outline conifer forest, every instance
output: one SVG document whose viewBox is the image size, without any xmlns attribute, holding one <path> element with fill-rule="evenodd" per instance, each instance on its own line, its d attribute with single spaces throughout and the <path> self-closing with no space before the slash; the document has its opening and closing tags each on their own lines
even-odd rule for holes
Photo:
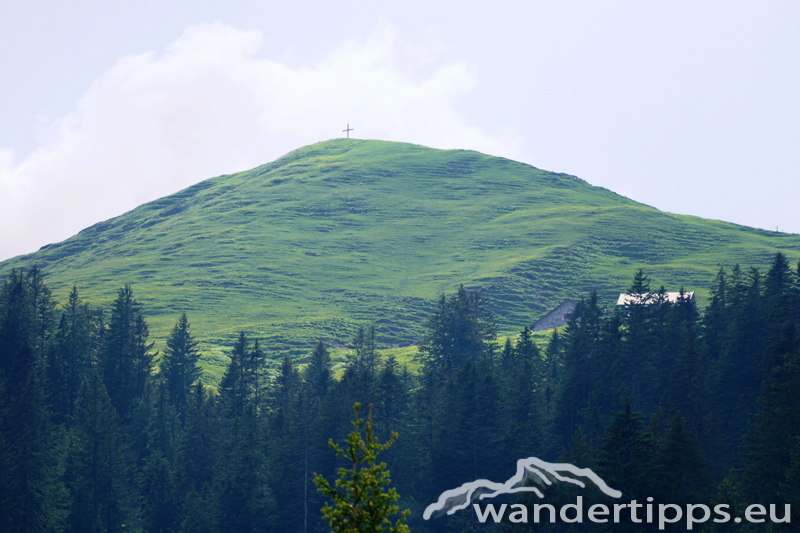
<svg viewBox="0 0 800 533">
<path fill-rule="evenodd" d="M 332 502 L 317 486 L 325 479 L 329 490 L 347 461 L 328 445 L 345 446 L 353 429 L 354 405 L 360 402 L 362 419 L 372 405 L 370 428 L 381 454 L 400 511 L 407 509 L 407 530 L 416 533 L 483 531 L 658 531 L 657 524 L 538 524 L 480 523 L 470 508 L 442 518 L 423 520 L 423 510 L 443 492 L 479 478 L 502 483 L 513 475 L 518 459 L 530 457 L 592 469 L 627 500 L 648 498 L 677 505 L 724 502 L 739 512 L 751 503 L 791 505 L 791 522 L 771 524 L 701 524 L 698 531 L 797 531 L 800 514 L 800 267 L 778 252 L 765 270 L 731 265 L 720 267 L 704 309 L 685 296 L 669 302 L 663 287 L 652 287 L 646 271 L 630 272 L 630 305 L 622 306 L 585 293 L 565 326 L 535 339 L 527 324 L 519 324 L 517 336 L 500 337 L 485 294 L 463 285 L 437 297 L 425 324 L 413 370 L 393 356 L 381 355 L 374 327 L 366 322 L 352 338 L 345 369 L 333 369 L 328 345 L 319 340 L 301 364 L 242 330 L 229 347 L 230 364 L 214 387 L 201 381 L 200 352 L 189 314 L 177 315 L 164 349 L 157 352 L 148 331 L 148 311 L 139 301 L 135 286 L 120 287 L 112 306 L 97 308 L 74 286 L 66 301 L 57 302 L 36 265 L 7 272 L 0 290 L 0 531 L 87 533 L 318 533 L 332 530 L 321 509 Z M 557 485 L 546 495 L 548 503 L 574 501 L 577 494 L 598 502 L 609 498 L 579 488 Z M 533 501 L 530 492 L 506 497 L 505 503 Z"/>
</svg>

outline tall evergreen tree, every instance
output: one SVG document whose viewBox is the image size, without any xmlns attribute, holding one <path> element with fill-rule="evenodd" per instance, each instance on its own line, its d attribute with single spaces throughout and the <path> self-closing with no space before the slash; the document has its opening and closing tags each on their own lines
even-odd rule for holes
<svg viewBox="0 0 800 533">
<path fill-rule="evenodd" d="M 141 310 L 141 305 L 134 299 L 132 290 L 129 284 L 118 290 L 118 296 L 113 305 L 104 349 L 99 365 L 102 374 L 102 378 L 115 409 L 123 421 L 128 420 L 133 409 L 145 390 L 146 382 L 151 378 L 153 360 L 155 355 L 152 351 L 153 343 L 148 343 L 149 331 Z"/>
<path fill-rule="evenodd" d="M 217 452 L 220 454 L 214 482 L 214 522 L 218 531 L 234 533 L 266 533 L 278 525 L 275 521 L 276 508 L 272 490 L 268 485 L 268 467 L 264 453 L 263 434 L 260 430 L 254 407 L 249 405 L 246 412 L 236 418 L 224 443 L 224 447 Z"/>
<path fill-rule="evenodd" d="M 259 340 L 255 339 L 252 350 L 246 352 L 245 365 L 244 363 L 246 389 L 248 395 L 257 415 L 261 414 L 262 405 L 265 396 L 264 385 L 264 381 L 266 377 L 266 356 L 260 345 Z"/>
<path fill-rule="evenodd" d="M 219 384 L 220 402 L 220 407 L 225 410 L 227 418 L 233 418 L 244 413 L 249 396 L 248 391 L 248 364 L 247 360 L 248 340 L 245 331 L 240 331 L 231 353 L 229 364 Z"/>
<path fill-rule="evenodd" d="M 201 354 L 197 349 L 197 344 L 190 330 L 190 324 L 184 311 L 167 338 L 167 347 L 161 362 L 161 372 L 166 382 L 170 398 L 180 418 L 184 420 L 189 396 L 193 385 L 200 378 L 202 371 L 198 363 Z"/>
<path fill-rule="evenodd" d="M 26 341 L 30 347 L 33 340 L 35 329 L 35 314 L 31 300 L 29 288 L 23 271 L 12 270 L 10 274 L 0 289 L 0 372 L 8 373 L 18 351 Z"/>
<path fill-rule="evenodd" d="M 564 336 L 563 372 L 557 397 L 556 420 L 555 429 L 562 445 L 570 441 L 575 430 L 584 423 L 583 416 L 589 404 L 590 396 L 594 388 L 593 375 L 593 364 L 600 339 L 602 311 L 599 306 L 599 300 L 596 292 L 592 292 L 587 300 L 581 299 L 578 303 L 569 320 Z M 624 372 L 620 371 L 615 373 L 624 376 Z"/>
<path fill-rule="evenodd" d="M 542 431 L 544 424 L 542 417 L 542 373 L 543 367 L 540 352 L 533 340 L 529 328 L 525 326 L 514 345 L 514 368 L 512 374 L 506 378 L 506 388 L 508 397 L 505 403 L 507 406 L 506 451 L 518 459 L 539 453 L 543 444 Z"/>
<path fill-rule="evenodd" d="M 41 358 L 44 354 L 56 324 L 56 314 L 55 310 L 57 303 L 53 297 L 52 293 L 45 283 L 42 270 L 35 265 L 27 272 L 26 281 L 30 294 L 31 306 L 34 316 L 35 329 L 33 335 L 33 343 L 34 353 Z"/>
<path fill-rule="evenodd" d="M 351 342 L 351 348 L 354 352 L 352 359 L 349 363 L 349 366 L 354 366 L 358 372 L 365 372 L 374 377 L 377 370 L 376 365 L 377 352 L 375 342 L 375 332 L 374 325 L 370 325 L 367 329 L 362 324 L 358 329 L 354 337 Z"/>
<path fill-rule="evenodd" d="M 727 329 L 729 318 L 728 313 L 729 309 L 727 303 L 727 276 L 724 267 L 720 267 L 720 269 L 715 277 L 711 291 L 711 301 L 706 309 L 702 319 L 704 341 L 711 361 L 717 362 L 723 353 L 727 337 Z"/>
<path fill-rule="evenodd" d="M 96 355 L 95 350 L 97 340 L 102 324 L 97 312 L 93 311 L 81 300 L 76 286 L 73 286 L 63 310 L 56 330 L 54 346 L 48 352 L 48 369 L 51 397 L 51 403 L 59 421 L 68 421 L 73 415 L 76 402 L 83 384 L 90 374 L 90 369 Z"/>
<path fill-rule="evenodd" d="M 718 376 L 714 395 L 715 410 L 718 414 L 722 434 L 719 454 L 727 465 L 741 466 L 739 460 L 742 450 L 742 437 L 746 430 L 749 415 L 757 409 L 758 386 L 765 373 L 758 365 L 758 356 L 766 351 L 766 313 L 764 307 L 761 273 L 753 268 L 744 274 L 737 264 L 732 270 L 727 290 L 728 318 L 725 339 L 716 367 Z"/>
<path fill-rule="evenodd" d="M 181 521 L 181 511 L 177 488 L 171 462 L 156 450 L 148 459 L 142 471 L 141 496 L 142 502 L 141 519 L 144 530 L 150 533 L 172 533 L 178 531 Z"/>
<path fill-rule="evenodd" d="M 759 395 L 759 409 L 754 417 L 746 438 L 747 448 L 745 455 L 748 462 L 746 473 L 750 494 L 762 501 L 781 502 L 780 485 L 792 463 L 792 452 L 800 433 L 800 409 L 797 402 L 800 397 L 800 352 L 785 355 L 782 365 L 773 368 Z"/>
<path fill-rule="evenodd" d="M 211 406 L 205 388 L 201 382 L 197 380 L 190 397 L 183 429 L 176 446 L 176 466 L 178 482 L 184 495 L 194 491 L 198 499 L 202 499 L 204 488 L 210 488 L 213 474 L 214 458 L 215 429 Z"/>
<path fill-rule="evenodd" d="M 661 473 L 659 488 L 661 492 L 660 499 L 672 503 L 684 505 L 689 503 L 698 504 L 707 500 L 714 482 L 708 470 L 708 465 L 703 453 L 693 437 L 683 417 L 678 412 L 672 420 L 666 436 L 663 442 L 658 448 L 655 460 L 657 471 Z"/>
<path fill-rule="evenodd" d="M 767 350 L 764 354 L 760 354 L 763 360 L 761 364 L 764 375 L 773 367 L 781 364 L 783 355 L 787 353 L 793 353 L 800 348 L 800 289 L 795 272 L 790 268 L 788 260 L 782 253 L 778 252 L 764 278 L 764 290 L 765 310 L 768 316 L 767 320 L 768 330 Z"/>
<path fill-rule="evenodd" d="M 439 301 L 435 312 L 429 317 L 427 331 L 420 344 L 420 352 L 425 363 L 437 368 L 445 359 L 449 358 L 455 367 L 461 367 L 469 360 L 474 362 L 487 352 L 496 339 L 497 329 L 493 315 L 480 291 L 469 291 L 462 284 L 456 293 L 447 299 L 443 293 Z"/>
<path fill-rule="evenodd" d="M 654 492 L 657 477 L 654 473 L 655 445 L 651 436 L 643 430 L 640 414 L 633 411 L 628 396 L 623 398 L 623 409 L 617 413 L 605 432 L 600 450 L 598 462 L 601 475 L 610 486 L 617 488 L 633 499 L 646 497 Z"/>
<path fill-rule="evenodd" d="M 135 489 L 132 483 L 133 460 L 124 430 L 120 425 L 117 415 L 99 375 L 95 373 L 85 386 L 77 408 L 75 426 L 67 469 L 67 477 L 72 495 L 72 506 L 68 521 L 70 533 L 120 533 L 136 525 Z"/>
<path fill-rule="evenodd" d="M 304 383 L 309 397 L 313 399 L 323 399 L 327 393 L 332 381 L 331 366 L 331 358 L 329 353 L 322 340 L 319 340 L 313 350 L 309 361 L 304 371 Z"/>
<path fill-rule="evenodd" d="M 24 340 L 10 370 L 6 387 L 5 401 L 0 406 L 0 435 L 2 447 L 0 458 L 2 471 L 0 495 L 0 522 L 4 531 L 26 533 L 60 531 L 64 528 L 65 508 L 68 496 L 61 478 L 62 468 L 59 449 L 46 405 L 46 394 L 43 374 L 30 346 Z"/>
</svg>

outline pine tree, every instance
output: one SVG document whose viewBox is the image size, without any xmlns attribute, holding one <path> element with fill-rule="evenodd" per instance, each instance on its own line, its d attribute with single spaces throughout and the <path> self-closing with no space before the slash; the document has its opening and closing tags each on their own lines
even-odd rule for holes
<svg viewBox="0 0 800 533">
<path fill-rule="evenodd" d="M 321 340 L 316 344 L 308 364 L 305 369 L 304 375 L 304 379 L 308 393 L 311 398 L 323 398 L 327 393 L 332 380 L 331 369 L 331 360 L 329 352 Z"/>
<path fill-rule="evenodd" d="M 197 381 L 190 396 L 183 430 L 179 437 L 176 447 L 176 467 L 178 479 L 183 495 L 194 491 L 200 499 L 205 486 L 211 486 L 214 461 L 214 428 L 210 404 L 207 397 L 206 390 L 201 382 Z"/>
<path fill-rule="evenodd" d="M 727 297 L 728 283 L 726 273 L 724 267 L 720 267 L 720 269 L 715 277 L 711 291 L 711 301 L 709 305 L 706 309 L 702 319 L 703 327 L 703 335 L 708 352 L 711 361 L 718 361 L 723 353 L 725 344 L 727 339 L 727 330 L 729 318 L 728 313 Z"/>
<path fill-rule="evenodd" d="M 517 340 L 514 347 L 514 368 L 512 374 L 506 378 L 506 387 L 508 397 L 505 403 L 508 409 L 507 418 L 506 445 L 504 449 L 514 457 L 520 458 L 532 455 L 541 450 L 542 442 L 541 432 L 543 421 L 541 417 L 542 407 L 542 365 L 541 356 L 537 345 L 533 342 L 529 328 L 525 326 Z"/>
<path fill-rule="evenodd" d="M 766 348 L 766 315 L 762 290 L 762 277 L 756 268 L 745 274 L 737 264 L 732 270 L 726 291 L 727 311 L 727 327 L 719 358 L 716 366 L 718 377 L 714 393 L 715 410 L 718 414 L 721 430 L 719 455 L 723 464 L 742 466 L 739 461 L 742 451 L 742 437 L 746 430 L 749 415 L 758 409 L 757 397 L 760 383 L 767 373 L 758 364 L 758 355 L 764 353 Z"/>
<path fill-rule="evenodd" d="M 56 330 L 54 346 L 48 352 L 48 371 L 52 405 L 58 421 L 69 421 L 73 415 L 76 403 L 83 384 L 90 374 L 90 369 L 95 355 L 94 344 L 101 328 L 97 313 L 92 311 L 81 299 L 76 286 L 73 286 L 63 310 Z"/>
<path fill-rule="evenodd" d="M 759 397 L 760 408 L 752 420 L 746 439 L 747 448 L 745 454 L 748 464 L 746 476 L 749 493 L 763 501 L 781 502 L 779 484 L 783 481 L 792 461 L 792 451 L 800 434 L 800 409 L 797 402 L 800 397 L 800 352 L 784 356 L 783 364 L 772 369 L 769 378 L 764 382 Z"/>
<path fill-rule="evenodd" d="M 182 515 L 185 517 L 180 528 L 180 533 L 215 533 L 212 518 L 211 506 L 209 501 L 201 496 L 197 491 L 193 490 L 187 494 L 183 504 Z"/>
<path fill-rule="evenodd" d="M 44 282 L 43 273 L 35 264 L 28 272 L 26 276 L 26 281 L 30 295 L 31 306 L 34 316 L 33 348 L 36 355 L 41 358 L 44 354 L 54 329 L 56 318 L 55 308 L 57 304 L 50 290 Z"/>
<path fill-rule="evenodd" d="M 385 463 L 376 463 L 380 456 L 390 447 L 397 437 L 395 432 L 387 443 L 381 444 L 374 435 L 371 408 L 369 418 L 365 426 L 365 441 L 362 437 L 360 425 L 363 420 L 358 418 L 359 402 L 354 405 L 355 414 L 354 429 L 348 437 L 346 449 L 335 444 L 331 438 L 329 445 L 335 451 L 337 456 L 344 458 L 353 467 L 339 469 L 339 479 L 332 485 L 320 475 L 315 474 L 315 480 L 320 492 L 333 500 L 334 506 L 326 503 L 322 511 L 333 533 L 376 533 L 386 531 L 393 533 L 408 533 L 410 529 L 403 523 L 410 511 L 403 511 L 393 525 L 389 517 L 399 512 L 399 506 L 394 503 L 400 498 L 394 488 L 385 491 L 385 486 L 390 483 L 389 474 Z"/>
<path fill-rule="evenodd" d="M 10 368 L 19 349 L 26 341 L 30 347 L 35 331 L 35 315 L 28 288 L 23 271 L 12 270 L 10 274 L 0 289 L 0 372 L 7 373 Z"/>
<path fill-rule="evenodd" d="M 159 379 L 153 383 L 153 391 L 149 404 L 145 406 L 147 411 L 147 421 L 145 430 L 146 442 L 146 455 L 159 454 L 171 462 L 174 457 L 174 450 L 180 424 L 177 413 L 169 398 L 168 386 L 164 381 Z"/>
<path fill-rule="evenodd" d="M 702 451 L 691 434 L 683 417 L 678 412 L 673 418 L 664 441 L 657 450 L 656 459 L 657 470 L 662 473 L 660 487 L 662 500 L 677 504 L 698 503 L 704 502 L 713 485 L 707 463 Z"/>
<path fill-rule="evenodd" d="M 404 373 L 394 355 L 390 354 L 384 362 L 376 383 L 376 392 L 375 411 L 378 421 L 374 429 L 375 433 L 382 439 L 390 437 L 392 429 L 402 431 L 410 437 L 411 429 L 408 413 L 410 398 L 408 375 L 404 377 Z M 387 460 L 395 464 L 411 464 L 413 452 L 413 441 L 408 438 L 396 443 L 393 448 L 387 451 Z M 396 481 L 398 488 L 412 483 L 413 472 L 406 470 L 396 470 Z"/>
<path fill-rule="evenodd" d="M 270 479 L 282 488 L 275 495 L 278 522 L 289 530 L 304 531 L 303 524 L 308 516 L 307 508 L 308 496 L 307 485 L 310 481 L 308 446 L 310 441 L 311 419 L 308 391 L 308 384 L 303 381 L 287 352 L 270 388 L 269 446 L 270 470 Z"/>
<path fill-rule="evenodd" d="M 715 507 L 720 504 L 727 505 L 727 512 L 734 517 L 740 517 L 744 515 L 747 505 L 744 495 L 742 484 L 740 480 L 740 472 L 736 470 L 730 470 L 726 476 L 717 488 L 716 493 L 712 499 L 711 506 Z M 714 523 L 713 520 L 706 524 L 708 531 L 712 532 L 737 533 L 750 533 L 758 530 L 754 530 L 752 525 L 746 522 L 739 524 L 726 523 L 722 525 Z"/>
<path fill-rule="evenodd" d="M 263 382 L 266 377 L 266 372 L 265 368 L 266 360 L 266 356 L 260 345 L 259 340 L 255 339 L 253 349 L 247 352 L 244 365 L 245 385 L 245 390 L 257 416 L 261 415 L 262 403 L 264 400 L 264 389 Z"/>
<path fill-rule="evenodd" d="M 200 378 L 202 371 L 198 363 L 201 354 L 197 349 L 197 344 L 192 335 L 186 313 L 184 311 L 167 338 L 167 347 L 161 362 L 161 372 L 166 382 L 170 399 L 176 410 L 181 420 L 184 420 L 189 396 L 193 385 Z"/>
<path fill-rule="evenodd" d="M 348 361 L 348 366 L 355 368 L 358 373 L 365 373 L 370 376 L 374 376 L 376 372 L 376 364 L 377 354 L 375 342 L 375 332 L 374 325 L 370 325 L 368 329 L 361 325 L 358 329 L 351 343 L 350 347 L 354 352 L 350 361 Z"/>
<path fill-rule="evenodd" d="M 800 288 L 796 274 L 790 267 L 787 258 L 778 251 L 771 266 L 764 278 L 764 293 L 765 307 L 768 317 L 768 337 L 766 353 L 761 355 L 761 360 L 762 371 L 768 371 L 775 366 L 780 365 L 783 355 L 787 353 L 793 353 L 800 349 Z"/>
<path fill-rule="evenodd" d="M 4 396 L 5 401 L 0 406 L 0 470 L 2 470 L 0 492 L 0 514 L 3 531 L 26 533 L 60 531 L 64 528 L 65 511 L 68 495 L 61 479 L 63 470 L 55 433 L 50 421 L 50 414 L 46 407 L 46 394 L 42 372 L 30 346 L 24 340 L 10 370 Z"/>
<path fill-rule="evenodd" d="M 378 377 L 376 392 L 377 402 L 376 409 L 383 422 L 381 427 L 398 427 L 402 422 L 408 400 L 407 387 L 403 380 L 401 370 L 395 357 L 392 353 L 385 361 Z"/>
<path fill-rule="evenodd" d="M 142 504 L 141 519 L 144 530 L 150 533 L 172 533 L 177 532 L 180 524 L 180 509 L 177 491 L 171 463 L 157 450 L 148 459 L 143 469 L 141 488 Z"/>
<path fill-rule="evenodd" d="M 134 299 L 132 290 L 129 284 L 118 290 L 118 296 L 113 305 L 105 345 L 99 367 L 102 373 L 102 379 L 107 388 L 109 396 L 119 416 L 124 422 L 129 419 L 136 404 L 143 394 L 147 381 L 151 378 L 153 359 L 155 355 L 152 351 L 153 343 L 148 343 L 149 330 L 143 316 L 140 304 Z"/>
<path fill-rule="evenodd" d="M 659 355 L 658 351 L 659 343 L 656 335 L 659 312 L 664 312 L 665 300 L 665 292 L 662 287 L 658 294 L 650 293 L 650 279 L 640 269 L 635 275 L 631 286 L 628 291 L 631 301 L 626 307 L 626 312 L 623 323 L 625 334 L 625 352 L 616 365 L 622 372 L 622 381 L 630 392 L 630 400 L 635 409 L 644 410 L 654 407 L 654 392 L 660 376 L 658 371 Z"/>
<path fill-rule="evenodd" d="M 214 522 L 218 530 L 233 533 L 266 533 L 277 525 L 274 521 L 276 512 L 275 502 L 272 491 L 268 485 L 267 462 L 264 453 L 263 434 L 253 406 L 248 406 L 247 411 L 235 419 L 224 442 L 223 448 L 218 450 L 219 458 L 213 487 L 214 503 Z"/>
<path fill-rule="evenodd" d="M 273 382 L 271 395 L 273 410 L 273 426 L 280 428 L 282 424 L 282 421 L 289 412 L 299 392 L 301 382 L 299 374 L 295 368 L 290 356 L 287 352 Z"/>
<path fill-rule="evenodd" d="M 231 419 L 244 413 L 248 398 L 247 383 L 247 350 L 248 340 L 245 332 L 241 330 L 232 350 L 229 364 L 219 384 L 220 406 L 225 412 L 225 416 Z"/>
<path fill-rule="evenodd" d="M 420 344 L 420 353 L 425 364 L 434 367 L 439 367 L 446 358 L 450 359 L 455 368 L 460 368 L 469 360 L 475 362 L 489 350 L 489 346 L 496 340 L 497 330 L 493 315 L 480 291 L 468 291 L 462 284 L 456 293 L 449 298 L 443 294 L 439 300 L 436 311 L 429 317 L 427 330 Z"/>
<path fill-rule="evenodd" d="M 72 533 L 108 533 L 119 532 L 136 524 L 130 521 L 135 519 L 134 489 L 132 485 L 133 458 L 130 453 L 130 448 L 113 406 L 99 375 L 95 373 L 85 385 L 76 410 L 76 423 L 73 433 L 67 475 L 73 497 L 68 529 Z"/>
<path fill-rule="evenodd" d="M 632 411 L 629 397 L 625 396 L 623 400 L 623 410 L 617 413 L 605 432 L 600 450 L 598 462 L 603 479 L 611 486 L 634 498 L 642 498 L 652 494 L 656 477 L 654 471 L 655 446 L 651 436 L 643 431 L 640 413 Z"/>
<path fill-rule="evenodd" d="M 556 432 L 562 445 L 568 443 L 578 426 L 584 423 L 583 415 L 589 404 L 590 396 L 593 391 L 596 377 L 593 364 L 600 341 L 602 311 L 599 306 L 599 299 L 596 292 L 592 292 L 588 299 L 580 299 L 568 322 L 563 341 L 564 345 L 563 368 L 559 390 L 557 394 L 556 415 Z M 605 384 L 606 388 L 612 384 Z"/>
</svg>

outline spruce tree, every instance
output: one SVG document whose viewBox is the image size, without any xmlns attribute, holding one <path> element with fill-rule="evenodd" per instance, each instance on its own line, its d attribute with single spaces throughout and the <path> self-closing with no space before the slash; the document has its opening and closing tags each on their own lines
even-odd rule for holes
<svg viewBox="0 0 800 533">
<path fill-rule="evenodd" d="M 262 408 L 262 404 L 265 400 L 264 381 L 266 377 L 266 356 L 260 345 L 259 340 L 255 339 L 252 350 L 246 353 L 244 368 L 245 380 L 245 389 L 249 399 L 255 410 L 255 413 L 260 416 Z"/>
<path fill-rule="evenodd" d="M 189 492 L 184 500 L 182 511 L 183 520 L 180 529 L 180 533 L 216 533 L 212 519 L 213 515 L 210 502 L 196 491 L 193 490 Z"/>
<path fill-rule="evenodd" d="M 171 463 L 157 450 L 148 459 L 142 471 L 141 494 L 142 505 L 141 510 L 141 520 L 144 530 L 150 533 L 174 533 L 178 531 L 181 521 L 181 517 L 178 493 Z"/>
<path fill-rule="evenodd" d="M 337 456 L 346 460 L 351 468 L 340 468 L 338 478 L 333 485 L 320 475 L 315 475 L 315 482 L 319 488 L 319 492 L 333 500 L 334 506 L 326 503 L 322 511 L 333 533 L 377 533 L 385 531 L 393 533 L 408 533 L 410 529 L 403 523 L 410 511 L 403 511 L 393 524 L 390 517 L 399 512 L 399 506 L 394 503 L 400 498 L 394 487 L 386 491 L 385 486 L 390 483 L 389 474 L 385 463 L 377 463 L 378 459 L 396 440 L 397 434 L 393 433 L 391 439 L 382 445 L 374 434 L 371 408 L 369 418 L 365 426 L 365 437 L 361 433 L 361 424 L 364 420 L 357 418 L 360 404 L 356 403 L 354 407 L 355 414 L 354 429 L 347 438 L 346 448 L 336 445 L 331 438 L 329 445 L 335 452 Z"/>
<path fill-rule="evenodd" d="M 449 357 L 454 367 L 459 368 L 469 360 L 474 362 L 487 352 L 496 339 L 497 329 L 492 312 L 488 308 L 487 303 L 479 290 L 468 291 L 462 284 L 456 293 L 449 298 L 443 294 L 439 300 L 435 311 L 429 318 L 426 332 L 420 344 L 420 355 L 427 366 L 439 367 Z"/>
<path fill-rule="evenodd" d="M 263 433 L 253 406 L 248 406 L 246 412 L 236 418 L 224 440 L 222 448 L 217 451 L 219 455 L 213 488 L 213 520 L 218 530 L 233 533 L 266 533 L 278 525 L 275 521 L 276 509 L 272 491 L 267 482 L 268 476 L 268 466 L 264 452 Z"/>
<path fill-rule="evenodd" d="M 46 349 L 55 326 L 56 318 L 55 310 L 57 303 L 50 290 L 44 282 L 43 272 L 36 264 L 27 272 L 26 281 L 30 295 L 31 306 L 34 316 L 33 349 L 37 357 L 42 357 Z"/>
<path fill-rule="evenodd" d="M 568 322 L 563 341 L 564 345 L 563 366 L 560 385 L 557 395 L 555 419 L 555 430 L 562 446 L 569 442 L 578 426 L 584 423 L 583 416 L 589 404 L 590 396 L 595 385 L 593 367 L 596 352 L 600 341 L 602 312 L 599 306 L 599 300 L 596 292 L 592 292 L 588 299 L 580 299 Z M 606 387 L 611 386 L 610 382 Z"/>
<path fill-rule="evenodd" d="M 72 505 L 68 521 L 70 533 L 115 533 L 136 526 L 135 490 L 132 483 L 133 461 L 130 451 L 130 446 L 100 376 L 96 373 L 86 382 L 76 410 L 76 423 L 71 440 L 72 444 L 67 467 L 67 477 L 72 493 Z"/>
<path fill-rule="evenodd" d="M 4 400 L 0 406 L 0 463 L 1 476 L 0 499 L 0 517 L 3 531 L 25 533 L 59 531 L 63 529 L 68 495 L 61 478 L 63 470 L 55 431 L 50 422 L 50 414 L 46 406 L 46 394 L 43 373 L 27 341 L 23 341 L 11 367 L 5 389 Z"/>
<path fill-rule="evenodd" d="M 51 403 L 59 421 L 68 421 L 73 416 L 76 403 L 83 384 L 88 377 L 95 356 L 94 343 L 98 335 L 99 326 L 97 316 L 81 299 L 76 286 L 73 286 L 63 310 L 56 330 L 54 346 L 48 352 L 48 372 L 51 396 Z"/>
<path fill-rule="evenodd" d="M 784 356 L 783 364 L 772 369 L 769 377 L 763 384 L 759 397 L 759 410 L 752 419 L 751 426 L 746 435 L 746 447 L 745 457 L 747 461 L 746 478 L 750 494 L 762 500 L 777 503 L 782 502 L 779 486 L 792 464 L 792 452 L 800 432 L 800 409 L 797 402 L 800 397 L 800 351 Z"/>
<path fill-rule="evenodd" d="M 319 340 L 313 350 L 309 361 L 304 371 L 304 381 L 306 390 L 309 397 L 313 399 L 319 399 L 324 398 L 327 393 L 332 381 L 331 366 L 331 358 L 329 353 L 322 340 Z"/>
<path fill-rule="evenodd" d="M 641 415 L 632 410 L 629 397 L 624 396 L 622 410 L 617 413 L 606 430 L 603 438 L 598 460 L 600 472 L 604 480 L 611 486 L 634 498 L 643 498 L 654 493 L 656 476 L 654 470 L 655 446 L 652 437 L 642 429 Z"/>
<path fill-rule="evenodd" d="M 673 418 L 664 441 L 659 447 L 656 454 L 656 468 L 661 474 L 661 482 L 659 488 L 663 501 L 678 504 L 696 504 L 705 502 L 713 486 L 713 481 L 708 469 L 708 465 L 703 453 L 693 436 L 683 417 L 678 412 Z"/>
<path fill-rule="evenodd" d="M 231 353 L 229 364 L 219 384 L 220 406 L 225 412 L 224 416 L 231 419 L 244 413 L 245 407 L 248 399 L 247 382 L 247 357 L 248 341 L 245 331 L 240 331 Z"/>
<path fill-rule="evenodd" d="M 724 505 L 728 506 L 727 511 L 733 517 L 739 517 L 744 516 L 747 506 L 743 488 L 740 479 L 740 471 L 736 470 L 730 470 L 722 481 L 718 486 L 716 492 L 711 501 L 711 506 Z M 713 520 L 706 524 L 707 530 L 713 533 L 717 532 L 724 533 L 750 533 L 754 532 L 753 525 L 746 522 L 738 524 L 727 523 L 721 524 L 717 524 Z"/>
<path fill-rule="evenodd" d="M 30 292 L 23 271 L 12 270 L 10 274 L 0 289 L 0 371 L 7 374 L 19 349 L 26 341 L 30 347 L 34 335 L 35 329 L 35 315 L 30 296 Z"/>
<path fill-rule="evenodd" d="M 184 311 L 167 338 L 167 347 L 160 364 L 162 374 L 166 382 L 170 399 L 181 420 L 184 420 L 189 396 L 193 385 L 200 378 L 202 371 L 198 363 L 201 354 L 197 349 L 197 344 L 190 330 L 190 325 L 186 314 Z"/>
<path fill-rule="evenodd" d="M 153 359 L 155 355 L 152 351 L 153 343 L 148 343 L 149 330 L 142 313 L 141 304 L 134 299 L 132 290 L 129 284 L 118 290 L 118 296 L 113 305 L 104 349 L 99 365 L 102 375 L 102 379 L 107 388 L 109 396 L 117 412 L 123 421 L 129 420 L 133 410 L 144 391 L 147 381 L 151 378 Z"/>
<path fill-rule="evenodd" d="M 358 329 L 351 342 L 350 347 L 354 352 L 351 358 L 348 362 L 348 366 L 353 367 L 360 373 L 365 373 L 370 376 L 374 376 L 376 372 L 376 364 L 377 354 L 375 342 L 375 332 L 374 325 L 370 325 L 368 329 L 361 325 Z"/>
<path fill-rule="evenodd" d="M 194 491 L 198 499 L 202 498 L 205 488 L 211 485 L 215 455 L 214 450 L 214 423 L 211 406 L 205 388 L 201 382 L 197 380 L 190 397 L 183 429 L 178 439 L 176 447 L 176 466 L 178 482 L 184 495 Z"/>
<path fill-rule="evenodd" d="M 507 407 L 506 452 L 519 459 L 539 453 L 543 442 L 541 430 L 543 426 L 542 414 L 542 362 L 539 349 L 533 341 L 529 328 L 525 326 L 514 345 L 514 368 L 512 373 L 506 380 L 507 399 L 505 403 Z"/>
</svg>

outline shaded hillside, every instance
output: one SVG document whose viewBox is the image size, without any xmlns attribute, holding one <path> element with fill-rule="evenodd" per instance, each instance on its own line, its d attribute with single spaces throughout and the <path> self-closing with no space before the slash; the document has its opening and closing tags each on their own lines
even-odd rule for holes
<svg viewBox="0 0 800 533">
<path fill-rule="evenodd" d="M 380 343 L 406 345 L 417 340 L 432 301 L 443 291 L 453 291 L 459 283 L 485 290 L 503 331 L 517 331 L 563 300 L 596 288 L 608 302 L 628 286 L 635 269 L 644 268 L 656 287 L 662 283 L 670 290 L 697 290 L 702 303 L 719 264 L 767 265 L 776 250 L 783 250 L 793 262 L 800 254 L 800 237 L 698 218 L 664 213 L 568 175 L 543 171 L 525 164 L 468 151 L 445 151 L 399 143 L 339 139 L 301 148 L 273 162 L 246 172 L 213 178 L 89 228 L 67 240 L 0 263 L 0 275 L 5 276 L 11 268 L 39 264 L 59 299 L 63 301 L 70 286 L 77 283 L 83 297 L 95 305 L 111 302 L 121 284 L 131 283 L 148 316 L 154 339 L 161 341 L 182 310 L 187 311 L 198 339 L 210 344 L 229 345 L 236 330 L 245 329 L 274 349 L 309 344 L 318 337 L 338 343 L 347 341 L 358 323 L 375 322 Z"/>
</svg>

